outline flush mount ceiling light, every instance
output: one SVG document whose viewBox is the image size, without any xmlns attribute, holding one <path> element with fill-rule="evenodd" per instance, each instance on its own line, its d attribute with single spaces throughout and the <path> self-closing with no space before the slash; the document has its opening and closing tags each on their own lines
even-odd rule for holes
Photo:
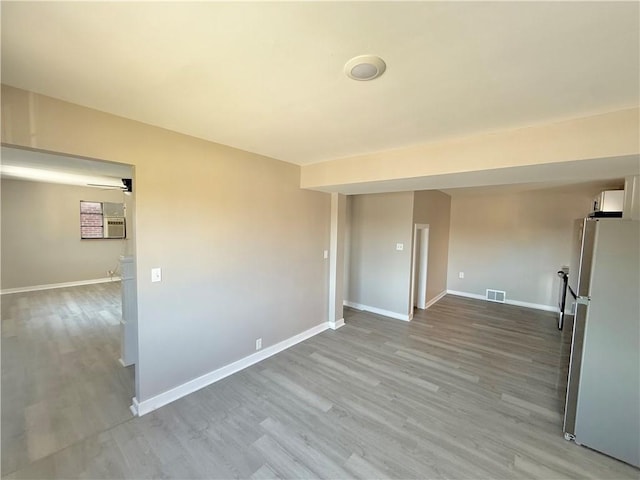
<svg viewBox="0 0 640 480">
<path fill-rule="evenodd" d="M 386 68 L 386 64 L 380 57 L 372 55 L 362 55 L 353 58 L 346 63 L 344 69 L 346 75 L 352 79 L 359 81 L 368 81 L 377 78 L 383 74 Z"/>
</svg>

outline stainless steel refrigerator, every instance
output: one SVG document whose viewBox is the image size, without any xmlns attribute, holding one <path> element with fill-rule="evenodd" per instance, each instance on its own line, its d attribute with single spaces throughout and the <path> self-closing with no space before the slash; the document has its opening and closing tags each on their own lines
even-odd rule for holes
<svg viewBox="0 0 640 480">
<path fill-rule="evenodd" d="M 576 296 L 574 317 L 565 407 L 564 426 L 565 438 L 636 466 L 640 466 L 640 222 L 613 218 L 587 218 L 576 222 L 573 259 L 570 266 L 569 285 Z"/>
</svg>

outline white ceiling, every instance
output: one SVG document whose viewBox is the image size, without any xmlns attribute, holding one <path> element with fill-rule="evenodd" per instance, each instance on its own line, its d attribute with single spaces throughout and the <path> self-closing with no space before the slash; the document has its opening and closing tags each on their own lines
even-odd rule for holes
<svg viewBox="0 0 640 480">
<path fill-rule="evenodd" d="M 262 2 L 2 2 L 2 82 L 136 120 L 298 164 L 304 164 L 472 134 L 541 123 L 637 106 L 639 102 L 640 41 L 639 34 L 640 3 L 636 2 Z M 356 82 L 345 77 L 342 67 L 350 57 L 367 53 L 381 55 L 388 64 L 384 75 L 373 82 Z"/>
</svg>

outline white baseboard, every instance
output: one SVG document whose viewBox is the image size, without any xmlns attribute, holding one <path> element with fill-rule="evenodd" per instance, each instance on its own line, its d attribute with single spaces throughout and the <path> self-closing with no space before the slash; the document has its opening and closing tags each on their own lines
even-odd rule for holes
<svg viewBox="0 0 640 480">
<path fill-rule="evenodd" d="M 482 300 L 486 300 L 486 297 L 483 295 L 464 292 L 452 290 L 447 290 L 447 293 L 450 294 L 463 297 L 477 299 Z"/>
<path fill-rule="evenodd" d="M 331 320 L 327 323 L 329 323 L 329 328 L 333 330 L 336 330 L 341 327 L 345 325 L 344 318 L 342 318 L 338 320 Z"/>
<path fill-rule="evenodd" d="M 201 376 L 151 398 L 140 402 L 134 397 L 130 408 L 134 415 L 141 416 L 151 412 L 161 407 L 212 384 L 237 372 L 253 365 L 311 337 L 320 333 L 330 328 L 329 322 L 324 322 L 303 332 L 225 366 Z"/>
<path fill-rule="evenodd" d="M 505 299 L 505 304 L 535 309 L 546 311 L 555 312 L 557 313 L 559 310 L 557 306 L 553 306 L 520 301 L 516 300 Z M 482 300 L 486 301 L 486 297 L 484 295 L 465 292 L 451 290 L 447 290 L 448 295 L 449 294 Z"/>
<path fill-rule="evenodd" d="M 559 307 L 555 306 L 540 304 L 525 302 L 514 300 L 509 300 L 507 299 L 505 303 L 512 305 L 541 310 L 552 312 L 559 313 Z"/>
<path fill-rule="evenodd" d="M 130 410 L 134 416 L 139 416 L 139 404 L 136 398 L 134 397 L 132 400 L 132 405 L 128 408 L 130 408 Z"/>
<path fill-rule="evenodd" d="M 111 282 L 120 281 L 120 277 L 114 277 L 113 278 L 109 277 L 89 280 L 69 282 L 31 286 L 6 289 L 1 290 L 0 294 L 4 295 L 5 294 L 21 293 L 35 291 L 54 289 L 87 285 Z"/>
<path fill-rule="evenodd" d="M 444 290 L 434 297 L 433 299 L 426 303 L 425 308 L 425 309 L 429 309 L 428 308 L 436 303 L 445 296 L 446 296 L 447 292 L 448 291 Z"/>
<path fill-rule="evenodd" d="M 406 314 L 402 314 L 378 308 L 349 301 L 344 301 L 344 305 L 349 307 L 374 313 L 385 316 L 405 321 L 410 321 L 411 317 Z"/>
<path fill-rule="evenodd" d="M 119 364 L 123 367 L 127 367 L 131 366 L 135 364 L 135 362 L 125 363 L 124 359 L 123 358 L 119 358 L 118 360 Z"/>
</svg>

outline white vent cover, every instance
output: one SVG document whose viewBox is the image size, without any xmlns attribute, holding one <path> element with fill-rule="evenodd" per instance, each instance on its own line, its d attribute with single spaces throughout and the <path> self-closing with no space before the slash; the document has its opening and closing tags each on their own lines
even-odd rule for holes
<svg viewBox="0 0 640 480">
<path fill-rule="evenodd" d="M 494 290 L 492 289 L 487 289 L 486 292 L 486 300 L 501 303 L 505 303 L 506 293 L 505 291 Z"/>
</svg>

